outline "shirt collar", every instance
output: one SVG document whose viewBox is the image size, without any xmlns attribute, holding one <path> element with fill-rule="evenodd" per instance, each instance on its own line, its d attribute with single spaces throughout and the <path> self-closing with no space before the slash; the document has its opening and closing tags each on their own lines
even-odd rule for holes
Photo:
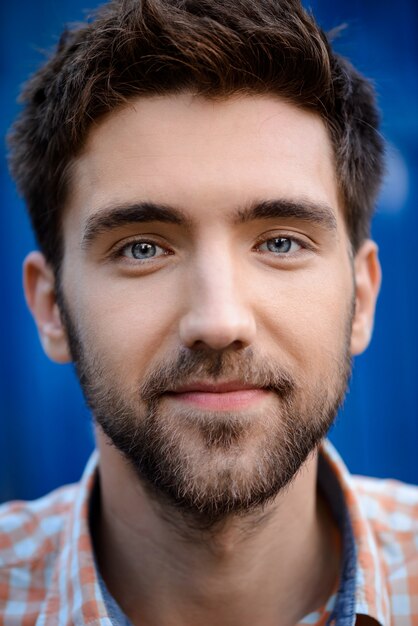
<svg viewBox="0 0 418 626">
<path fill-rule="evenodd" d="M 367 517 L 362 509 L 361 503 L 352 477 L 341 458 L 331 443 L 327 439 L 321 446 L 321 460 L 326 463 L 331 470 L 333 475 L 338 482 L 348 514 L 348 518 L 351 525 L 357 557 L 357 563 L 355 583 L 355 613 L 366 615 L 373 618 L 382 626 L 389 626 L 391 622 L 390 613 L 389 595 L 386 583 L 386 570 L 384 562 L 379 552 L 377 544 Z"/>
<path fill-rule="evenodd" d="M 89 527 L 89 505 L 94 486 L 97 480 L 98 452 L 94 451 L 89 460 L 77 489 L 75 500 L 64 529 L 60 554 L 55 564 L 52 582 L 45 602 L 44 613 L 46 617 L 45 624 L 58 623 L 63 626 L 72 626 L 76 624 L 89 624 L 89 626 L 112 626 L 105 606 L 96 573 L 93 549 Z"/>
</svg>

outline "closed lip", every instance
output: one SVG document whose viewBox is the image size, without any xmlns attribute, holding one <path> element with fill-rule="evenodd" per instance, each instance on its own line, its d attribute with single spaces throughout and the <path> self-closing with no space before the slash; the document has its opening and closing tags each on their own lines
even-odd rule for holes
<svg viewBox="0 0 418 626">
<path fill-rule="evenodd" d="M 189 384 L 177 387 L 170 392 L 173 393 L 178 394 L 195 392 L 206 393 L 224 393 L 248 390 L 265 389 L 250 383 L 245 383 L 238 381 L 231 381 L 229 382 L 217 383 L 197 382 L 189 383 Z"/>
</svg>

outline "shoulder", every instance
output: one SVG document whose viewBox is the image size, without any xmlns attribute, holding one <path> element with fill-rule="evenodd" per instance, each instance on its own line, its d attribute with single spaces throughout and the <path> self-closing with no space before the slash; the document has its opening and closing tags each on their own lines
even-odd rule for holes
<svg viewBox="0 0 418 626">
<path fill-rule="evenodd" d="M 0 506 L 0 581 L 6 583 L 12 574 L 14 578 L 27 579 L 28 583 L 32 573 L 39 572 L 45 581 L 45 575 L 53 563 L 54 555 L 59 547 L 63 530 L 74 500 L 77 487 L 74 485 L 63 487 L 40 499 L 29 502 L 10 502 Z"/>
<path fill-rule="evenodd" d="M 390 479 L 378 479 L 355 476 L 353 478 L 356 491 L 358 495 L 362 513 L 368 521 L 370 529 L 374 536 L 379 551 L 384 560 L 389 578 L 393 580 L 407 579 L 418 574 L 418 487 Z"/>
<path fill-rule="evenodd" d="M 374 527 L 380 531 L 400 533 L 407 532 L 418 532 L 418 486 L 411 485 L 392 479 L 380 479 L 358 476 L 354 476 L 353 480 L 364 513 Z"/>
</svg>

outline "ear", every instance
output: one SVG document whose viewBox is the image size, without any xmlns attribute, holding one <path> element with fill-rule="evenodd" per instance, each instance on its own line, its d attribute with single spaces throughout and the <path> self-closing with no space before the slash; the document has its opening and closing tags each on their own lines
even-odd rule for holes
<svg viewBox="0 0 418 626">
<path fill-rule="evenodd" d="M 24 290 L 27 304 L 35 321 L 44 351 L 54 361 L 60 363 L 67 363 L 72 360 L 68 346 L 66 333 L 61 318 L 56 299 L 55 288 L 55 279 L 53 271 L 47 263 L 44 256 L 39 252 L 32 252 L 25 258 L 23 269 Z"/>
<path fill-rule="evenodd" d="M 381 281 L 381 269 L 378 257 L 378 249 L 376 243 L 370 240 L 366 240 L 359 249 L 354 259 L 355 299 L 355 310 L 352 328 L 351 343 L 351 352 L 353 356 L 362 353 L 367 347 L 370 341 L 372 334 L 377 297 L 379 292 Z"/>
</svg>

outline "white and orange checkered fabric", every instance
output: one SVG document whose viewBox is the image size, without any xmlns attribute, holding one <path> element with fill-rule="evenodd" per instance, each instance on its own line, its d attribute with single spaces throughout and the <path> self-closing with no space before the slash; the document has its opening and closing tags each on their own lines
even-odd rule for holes
<svg viewBox="0 0 418 626">
<path fill-rule="evenodd" d="M 8 503 L 0 507 L 0 626 L 111 626 L 112 622 L 108 614 L 98 580 L 89 528 L 89 502 L 96 476 L 98 457 L 94 452 L 79 484 L 62 488 L 36 501 Z M 348 510 L 354 534 L 357 557 L 357 568 L 355 592 L 355 614 L 369 616 L 382 626 L 418 626 L 418 488 L 395 481 L 352 477 L 329 442 L 322 445 L 322 453 L 340 484 Z M 327 609 L 312 615 L 304 623 L 321 625 L 327 623 Z"/>
</svg>

